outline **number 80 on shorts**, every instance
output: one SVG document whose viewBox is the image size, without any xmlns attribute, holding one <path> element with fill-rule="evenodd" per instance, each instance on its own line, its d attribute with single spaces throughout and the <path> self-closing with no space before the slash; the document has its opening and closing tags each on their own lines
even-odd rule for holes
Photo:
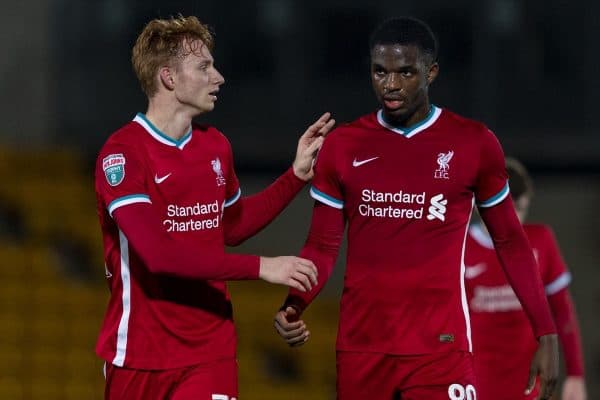
<svg viewBox="0 0 600 400">
<path fill-rule="evenodd" d="M 220 394 L 212 394 L 212 400 L 236 400 L 235 396 L 230 398 L 228 395 Z"/>
<path fill-rule="evenodd" d="M 466 385 L 466 387 L 462 385 L 458 384 L 451 384 L 448 389 L 448 395 L 450 400 L 476 400 L 477 398 L 475 388 L 470 384 Z"/>
</svg>

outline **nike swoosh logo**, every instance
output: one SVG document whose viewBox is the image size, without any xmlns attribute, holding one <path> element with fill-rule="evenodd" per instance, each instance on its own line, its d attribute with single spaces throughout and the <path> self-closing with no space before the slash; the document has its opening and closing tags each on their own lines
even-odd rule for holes
<svg viewBox="0 0 600 400">
<path fill-rule="evenodd" d="M 168 174 L 164 176 L 160 177 L 159 177 L 156 175 L 155 174 L 154 180 L 156 184 L 159 184 L 166 180 L 171 174 L 171 173 Z"/>
<path fill-rule="evenodd" d="M 379 158 L 380 157 L 375 157 L 368 159 L 359 161 L 355 158 L 352 163 L 353 167 L 358 167 L 367 163 L 375 160 Z"/>
<path fill-rule="evenodd" d="M 479 263 L 473 266 L 466 266 L 465 269 L 465 279 L 472 279 L 478 276 L 483 273 L 486 269 L 486 265 L 483 263 Z"/>
</svg>

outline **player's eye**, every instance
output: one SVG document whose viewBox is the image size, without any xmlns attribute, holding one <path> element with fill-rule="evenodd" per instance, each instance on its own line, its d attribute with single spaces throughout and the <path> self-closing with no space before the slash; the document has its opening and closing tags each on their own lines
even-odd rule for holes
<svg viewBox="0 0 600 400">
<path fill-rule="evenodd" d="M 381 77 L 385 75 L 387 73 L 381 68 L 376 68 L 378 67 L 374 68 L 374 75 Z"/>
</svg>

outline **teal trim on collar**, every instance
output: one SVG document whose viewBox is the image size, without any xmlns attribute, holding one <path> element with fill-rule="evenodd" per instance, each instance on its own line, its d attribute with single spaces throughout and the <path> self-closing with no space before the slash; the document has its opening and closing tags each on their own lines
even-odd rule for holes
<svg viewBox="0 0 600 400">
<path fill-rule="evenodd" d="M 189 131 L 178 141 L 173 139 L 161 131 L 143 114 L 139 112 L 135 115 L 144 121 L 152 131 L 153 134 L 155 134 L 164 140 L 177 147 L 182 149 L 184 145 L 188 142 L 192 134 L 192 130 L 191 125 Z"/>
<path fill-rule="evenodd" d="M 411 137 L 426 129 L 435 123 L 439 117 L 442 111 L 442 109 L 432 104 L 431 103 L 429 111 L 426 117 L 422 120 L 416 123 L 411 126 L 406 128 L 402 128 L 394 126 L 390 124 L 384 119 L 383 111 L 381 108 L 377 113 L 377 119 L 380 124 L 384 127 L 407 138 Z"/>
</svg>

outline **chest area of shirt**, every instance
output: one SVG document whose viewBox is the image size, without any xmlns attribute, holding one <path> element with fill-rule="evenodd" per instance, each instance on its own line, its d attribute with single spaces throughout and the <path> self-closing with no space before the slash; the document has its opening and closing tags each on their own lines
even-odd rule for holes
<svg viewBox="0 0 600 400">
<path fill-rule="evenodd" d="M 147 156 L 148 170 L 146 177 L 146 184 L 153 202 L 169 202 L 178 201 L 189 202 L 221 200 L 225 197 L 225 189 L 230 172 L 230 166 L 228 154 L 218 149 L 203 151 L 196 151 L 192 148 L 180 150 L 156 152 L 149 152 Z"/>
<path fill-rule="evenodd" d="M 442 195 L 446 198 L 467 195 L 476 178 L 476 158 L 471 151 L 471 146 L 432 138 L 425 139 L 414 137 L 410 139 L 394 137 L 390 134 L 382 140 L 348 146 L 340 159 L 343 188 L 348 201 L 363 199 L 365 191 L 372 191 L 377 196 L 385 198 L 387 193 L 407 200 L 438 195 Z"/>
</svg>

